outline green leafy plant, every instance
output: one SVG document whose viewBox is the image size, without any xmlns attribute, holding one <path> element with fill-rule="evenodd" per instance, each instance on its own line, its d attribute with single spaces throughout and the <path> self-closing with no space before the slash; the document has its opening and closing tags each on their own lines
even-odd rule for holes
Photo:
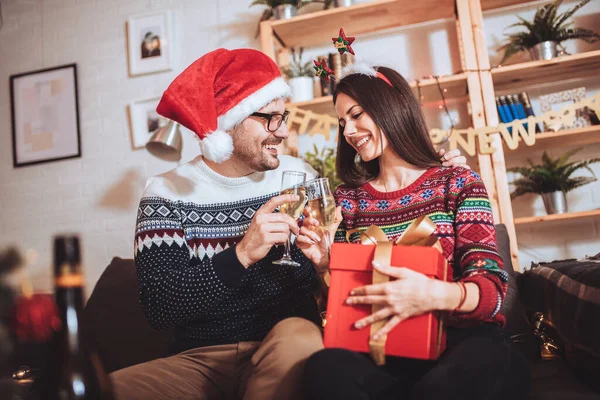
<svg viewBox="0 0 600 400">
<path fill-rule="evenodd" d="M 337 176 L 335 164 L 336 160 L 335 150 L 331 148 L 324 148 L 319 150 L 316 145 L 313 145 L 313 152 L 306 152 L 304 156 L 305 161 L 309 163 L 318 173 L 321 177 L 328 178 L 332 189 L 337 188 L 342 183 Z"/>
<path fill-rule="evenodd" d="M 305 76 L 308 77 L 312 77 L 315 75 L 312 60 L 305 63 L 302 62 L 303 48 L 301 47 L 297 53 L 295 48 L 291 48 L 292 59 L 289 65 L 281 68 L 281 72 L 289 79 L 292 78 Z"/>
<path fill-rule="evenodd" d="M 529 21 L 519 16 L 520 22 L 511 25 L 507 28 L 521 26 L 527 30 L 515 33 L 506 34 L 508 42 L 499 49 L 505 51 L 501 64 L 509 58 L 520 51 L 529 50 L 539 43 L 547 41 L 553 41 L 559 44 L 564 41 L 571 39 L 580 39 L 590 43 L 600 39 L 600 35 L 588 29 L 578 28 L 572 28 L 573 22 L 566 22 L 576 12 L 582 7 L 587 4 L 591 0 L 583 0 L 571 9 L 561 14 L 558 13 L 558 9 L 563 0 L 555 0 L 553 3 L 547 4 L 537 9 L 533 21 Z"/>
<path fill-rule="evenodd" d="M 515 189 L 511 194 L 512 199 L 528 193 L 534 193 L 538 194 L 549 193 L 560 191 L 566 193 L 574 189 L 593 182 L 597 180 L 592 170 L 589 165 L 593 163 L 600 162 L 600 158 L 594 158 L 587 160 L 573 162 L 569 162 L 570 157 L 581 150 L 581 148 L 569 151 L 557 158 L 552 158 L 544 151 L 541 164 L 534 164 L 528 159 L 529 167 L 519 167 L 507 169 L 508 171 L 518 173 L 522 176 L 511 183 L 515 185 Z M 592 177 L 570 177 L 574 172 L 583 168 L 592 173 Z"/>
<path fill-rule="evenodd" d="M 298 8 L 298 9 L 305 5 L 314 2 L 311 0 L 254 0 L 250 5 L 250 7 L 258 5 L 262 6 L 266 6 L 260 19 L 255 37 L 258 37 L 260 30 L 260 22 L 268 20 L 274 16 L 273 8 L 283 5 L 292 5 Z"/>
</svg>

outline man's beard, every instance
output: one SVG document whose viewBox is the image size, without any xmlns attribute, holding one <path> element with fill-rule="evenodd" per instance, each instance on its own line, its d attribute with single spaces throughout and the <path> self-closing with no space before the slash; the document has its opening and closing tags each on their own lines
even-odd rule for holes
<svg viewBox="0 0 600 400">
<path fill-rule="evenodd" d="M 270 138 L 261 143 L 260 147 L 257 152 L 256 144 L 244 139 L 244 132 L 240 130 L 233 137 L 233 143 L 234 147 L 233 154 L 247 165 L 254 171 L 261 172 L 278 168 L 280 161 L 276 156 L 265 154 L 264 150 L 264 146 L 269 144 L 276 145 L 282 142 L 281 140 Z"/>
</svg>

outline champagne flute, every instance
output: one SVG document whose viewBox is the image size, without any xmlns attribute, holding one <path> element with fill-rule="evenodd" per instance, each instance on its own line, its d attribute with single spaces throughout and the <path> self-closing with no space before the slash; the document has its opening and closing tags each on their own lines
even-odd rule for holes
<svg viewBox="0 0 600 400">
<path fill-rule="evenodd" d="M 311 210 L 311 217 L 312 217 L 319 221 L 319 225 L 323 232 L 327 252 L 329 253 L 331 245 L 330 238 L 330 231 L 335 219 L 336 209 L 336 205 L 332 190 L 331 191 L 330 183 L 328 178 L 317 178 L 306 183 L 306 188 L 308 200 L 308 205 Z"/>
<path fill-rule="evenodd" d="M 304 172 L 290 171 L 283 171 L 282 178 L 281 189 L 280 194 L 293 194 L 299 197 L 299 201 L 282 204 L 279 208 L 280 212 L 284 213 L 290 216 L 295 220 L 299 218 L 304 208 L 306 201 L 306 187 L 305 189 L 306 175 Z M 290 253 L 290 244 L 291 232 L 285 244 L 283 257 L 279 260 L 273 262 L 274 265 L 299 266 L 301 265 L 293 260 Z"/>
</svg>

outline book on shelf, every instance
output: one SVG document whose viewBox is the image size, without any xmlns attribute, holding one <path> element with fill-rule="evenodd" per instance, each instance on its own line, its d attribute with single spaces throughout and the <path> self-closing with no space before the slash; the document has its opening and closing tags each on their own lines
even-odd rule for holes
<svg viewBox="0 0 600 400">
<path fill-rule="evenodd" d="M 531 105 L 528 94 L 524 91 L 519 94 L 511 94 L 504 96 L 497 96 L 495 99 L 498 113 L 501 122 L 507 124 L 515 120 L 525 120 L 530 116 L 536 117 Z M 538 133 L 544 132 L 537 123 L 535 126 L 535 132 Z M 523 125 L 525 129 L 528 129 L 528 123 L 524 122 Z M 508 132 L 512 134 L 512 128 L 508 126 Z"/>
<path fill-rule="evenodd" d="M 512 122 L 515 118 L 509 105 L 506 96 L 500 96 L 496 98 L 496 100 L 499 114 L 502 122 L 504 123 L 508 123 Z M 508 127 L 507 129 L 510 134 L 512 134 L 512 128 Z"/>
<path fill-rule="evenodd" d="M 534 116 L 535 118 L 535 114 L 531 105 L 531 103 L 527 92 L 521 92 L 518 96 L 518 97 L 522 104 L 524 110 L 527 117 L 530 116 Z M 535 129 L 536 133 L 540 133 L 544 131 L 540 128 L 539 124 L 536 123 Z"/>
</svg>

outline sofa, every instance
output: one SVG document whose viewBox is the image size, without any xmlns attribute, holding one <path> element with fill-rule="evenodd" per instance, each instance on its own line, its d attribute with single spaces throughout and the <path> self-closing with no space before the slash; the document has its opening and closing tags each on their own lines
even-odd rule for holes
<svg viewBox="0 0 600 400">
<path fill-rule="evenodd" d="M 150 328 L 144 316 L 138 300 L 138 286 L 133 260 L 129 259 L 114 258 L 101 276 L 93 290 L 84 311 L 82 325 L 86 336 L 96 347 L 104 367 L 109 373 L 129 366 L 169 355 L 169 345 L 174 337 L 172 329 L 159 332 Z M 531 399 L 558 400 L 600 400 L 600 388 L 593 389 L 595 372 L 582 378 L 581 372 L 565 352 L 557 351 L 549 357 L 541 358 L 539 331 L 543 330 L 554 337 L 558 347 L 570 344 L 558 335 L 542 327 L 534 334 L 535 327 L 532 321 L 536 311 L 546 312 L 547 318 L 551 318 L 552 311 L 544 307 L 544 299 L 551 301 L 551 290 L 542 286 L 547 282 L 543 280 L 541 290 L 534 287 L 540 280 L 530 279 L 530 273 L 521 274 L 513 270 L 510 258 L 508 236 L 504 225 L 497 225 L 498 250 L 505 261 L 505 269 L 510 273 L 509 286 L 502 311 L 507 318 L 506 334 L 527 357 L 531 363 L 532 381 Z M 588 358 L 583 368 L 600 368 L 600 362 L 594 364 Z M 596 269 L 600 278 L 600 261 Z M 546 294 L 538 295 L 536 291 L 541 291 Z M 596 315 L 596 321 L 600 321 L 600 315 Z M 527 292 L 525 297 L 519 292 Z"/>
</svg>

